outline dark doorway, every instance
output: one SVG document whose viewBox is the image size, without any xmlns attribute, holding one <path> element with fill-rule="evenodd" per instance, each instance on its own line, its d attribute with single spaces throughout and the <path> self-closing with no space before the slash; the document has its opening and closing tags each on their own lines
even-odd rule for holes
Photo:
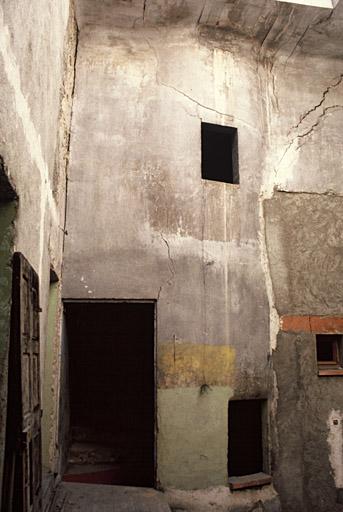
<svg viewBox="0 0 343 512">
<path fill-rule="evenodd" d="M 38 276 L 29 263 L 21 253 L 17 252 L 13 256 L 13 273 L 10 342 L 8 364 L 8 383 L 5 458 L 2 503 L 2 512 L 40 512 L 42 508 L 41 460 L 41 417 L 39 352 L 40 348 L 39 333 L 39 285 Z"/>
<path fill-rule="evenodd" d="M 71 443 L 65 480 L 82 482 L 153 487 L 155 482 L 154 424 L 155 412 L 154 343 L 155 304 L 151 302 L 86 302 L 65 302 L 66 324 L 69 358 L 70 414 Z"/>
<path fill-rule="evenodd" d="M 263 472 L 263 452 L 262 411 L 265 400 L 235 400 L 229 402 L 229 421 L 228 425 L 229 435 L 228 464 L 228 470 L 229 476 L 240 476 Z"/>
</svg>

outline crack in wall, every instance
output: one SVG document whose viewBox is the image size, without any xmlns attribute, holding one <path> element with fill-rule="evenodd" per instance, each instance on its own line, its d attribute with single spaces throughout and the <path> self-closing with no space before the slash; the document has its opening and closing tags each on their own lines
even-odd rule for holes
<svg viewBox="0 0 343 512">
<path fill-rule="evenodd" d="M 287 58 L 285 62 L 285 68 L 292 57 L 294 54 L 296 50 L 300 45 L 303 40 L 310 29 L 312 25 L 308 25 L 300 36 L 296 43 L 291 52 Z"/>
<path fill-rule="evenodd" d="M 328 16 L 320 17 L 315 23 L 309 24 L 300 36 L 288 57 L 287 58 L 285 62 L 285 68 L 292 57 L 294 54 L 296 50 L 300 45 L 309 31 L 322 24 L 330 20 L 334 12 L 332 10 Z"/>
<path fill-rule="evenodd" d="M 224 112 L 219 111 L 212 107 L 207 106 L 200 102 L 183 91 L 179 89 L 160 80 L 158 73 L 159 64 L 159 60 L 156 49 L 154 48 L 149 39 L 145 38 L 146 42 L 153 53 L 155 58 L 156 64 L 156 70 L 155 77 L 157 85 L 165 87 L 172 90 L 186 98 L 190 101 L 195 104 L 199 107 L 204 109 L 210 111 L 217 113 L 218 115 L 226 117 L 233 121 L 233 116 Z"/>
<path fill-rule="evenodd" d="M 206 6 L 207 0 L 204 0 L 204 2 L 199 15 L 197 21 L 196 25 L 199 25 L 201 21 L 202 16 L 204 12 Z"/>
<path fill-rule="evenodd" d="M 167 88 L 186 98 L 196 106 L 208 111 L 213 112 L 220 116 L 225 117 L 229 121 L 233 123 L 238 122 L 242 125 L 247 127 L 256 133 L 259 133 L 259 129 L 254 125 L 241 118 L 232 115 L 218 110 L 213 107 L 208 106 L 200 102 L 180 89 L 172 85 L 170 85 L 160 80 L 158 72 L 159 64 L 159 58 L 156 50 L 147 37 L 144 39 L 151 50 L 154 56 L 156 64 L 155 80 L 157 85 Z M 186 110 L 185 110 L 188 115 L 196 118 L 201 119 L 201 116 L 192 114 Z M 222 49 L 219 50 L 223 51 Z"/>
<path fill-rule="evenodd" d="M 73 113 L 73 103 L 75 91 L 76 79 L 76 70 L 78 53 L 79 33 L 73 2 L 71 2 L 67 30 L 67 41 L 64 49 L 65 57 L 67 63 L 64 69 L 63 84 L 61 104 L 65 101 L 70 102 L 70 109 L 66 118 L 62 120 L 65 123 L 64 128 L 67 132 L 65 135 L 66 139 L 65 156 L 63 162 L 59 167 L 59 172 L 63 171 L 60 167 L 64 166 L 65 180 L 63 222 L 63 238 L 61 252 L 63 257 L 67 232 L 66 228 L 68 205 L 68 173 L 70 158 L 71 136 L 71 129 Z M 61 358 L 62 350 L 61 346 L 63 318 L 63 308 L 61 298 L 61 288 L 59 291 L 59 306 L 56 316 L 56 329 L 53 348 L 53 385 L 51 391 L 54 402 L 54 407 L 52 413 L 52 425 L 49 451 L 50 455 L 50 462 L 54 471 L 58 472 L 60 463 L 59 431 L 61 418 L 60 413 L 60 397 L 62 389 L 60 380 L 62 360 Z M 62 279 L 63 271 L 63 266 L 62 266 L 60 279 Z M 61 116 L 58 123 L 62 122 Z"/>
<path fill-rule="evenodd" d="M 341 74 L 334 83 L 329 84 L 322 94 L 322 97 L 320 101 L 301 115 L 298 123 L 289 130 L 288 137 L 290 136 L 291 132 L 299 129 L 309 117 L 311 114 L 316 113 L 322 107 L 322 111 L 312 123 L 310 127 L 305 129 L 302 133 L 297 133 L 288 143 L 285 149 L 276 169 L 276 176 L 284 159 L 289 151 L 295 143 L 299 143 L 295 149 L 297 152 L 306 142 L 299 144 L 300 139 L 305 139 L 312 134 L 326 116 L 328 112 L 343 109 L 343 105 L 338 104 L 330 105 L 324 108 L 324 104 L 330 92 L 341 84 L 343 80 L 343 74 Z"/>
<path fill-rule="evenodd" d="M 170 246 L 168 241 L 163 234 L 164 233 L 160 233 L 161 238 L 166 246 L 167 247 L 168 261 L 168 266 L 170 274 L 170 277 L 166 279 L 165 283 L 162 285 L 161 284 L 157 293 L 157 300 L 159 300 L 161 295 L 162 291 L 164 285 L 167 284 L 170 286 L 173 284 L 174 279 L 176 275 L 175 264 L 171 254 Z"/>
<path fill-rule="evenodd" d="M 180 94 L 188 99 L 194 103 L 198 106 L 205 109 L 216 113 L 219 115 L 224 116 L 228 118 L 232 121 L 233 121 L 233 116 L 229 114 L 219 111 L 211 107 L 209 107 L 201 103 L 184 92 L 171 85 L 169 85 L 161 81 L 158 84 L 173 90 L 179 94 Z"/>
<path fill-rule="evenodd" d="M 275 171 L 276 176 L 283 161 L 287 154 L 291 148 L 299 139 L 303 139 L 307 137 L 312 134 L 317 127 L 318 127 L 322 120 L 326 115 L 328 111 L 334 109 L 338 110 L 343 109 L 343 105 L 333 105 L 324 108 L 322 113 L 308 130 L 301 134 L 298 134 L 294 137 L 291 140 L 288 144 L 281 158 Z M 299 145 L 294 150 L 297 151 L 306 143 L 306 141 Z"/>
<path fill-rule="evenodd" d="M 297 194 L 313 196 L 323 196 L 327 195 L 328 196 L 343 197 L 343 192 L 341 193 L 332 190 L 328 190 L 319 192 L 314 191 L 302 190 L 287 190 L 282 188 L 282 187 L 277 186 L 274 188 L 275 192 L 276 192 L 284 194 L 290 194 L 292 195 Z"/>
<path fill-rule="evenodd" d="M 144 0 L 143 5 L 142 20 L 144 26 L 145 20 L 146 11 L 147 5 L 147 0 Z"/>
<path fill-rule="evenodd" d="M 322 119 L 326 116 L 327 112 L 328 112 L 334 109 L 339 110 L 343 109 L 343 105 L 332 105 L 324 108 L 322 113 L 318 118 L 316 122 L 305 132 L 302 134 L 298 134 L 296 138 L 300 139 L 304 138 L 310 135 L 314 131 L 316 127 L 318 127 Z M 301 148 L 304 144 L 304 143 L 298 146 L 297 150 Z"/>
<path fill-rule="evenodd" d="M 342 82 L 343 78 L 343 74 L 341 74 L 335 82 L 331 84 L 326 88 L 322 94 L 322 97 L 319 103 L 315 105 L 310 109 L 301 115 L 298 123 L 289 130 L 288 135 L 293 131 L 298 129 L 306 118 L 312 113 L 322 106 L 325 101 L 327 96 L 331 90 L 337 88 Z"/>
<path fill-rule="evenodd" d="M 168 282 L 168 284 L 172 284 L 172 280 L 174 279 L 176 273 L 175 269 L 175 265 L 173 260 L 171 256 L 170 246 L 169 243 L 162 233 L 161 232 L 161 237 L 165 244 L 167 248 L 168 258 L 168 264 L 171 275 L 170 279 Z"/>
<path fill-rule="evenodd" d="M 73 56 L 73 81 L 71 93 L 71 109 L 70 113 L 69 126 L 67 146 L 67 153 L 65 173 L 65 198 L 64 217 L 63 234 L 64 232 L 63 241 L 62 254 L 64 253 L 65 243 L 65 238 L 68 233 L 66 228 L 67 222 L 68 196 L 68 184 L 70 180 L 68 173 L 69 167 L 70 156 L 71 136 L 71 130 L 73 115 L 73 107 L 75 90 L 76 78 L 76 71 L 78 54 L 79 42 L 79 29 L 76 18 L 75 13 L 73 13 L 73 20 L 75 24 L 75 46 Z"/>
<path fill-rule="evenodd" d="M 275 297 L 267 245 L 266 222 L 264 208 L 264 202 L 267 198 L 271 198 L 274 193 L 274 185 L 276 176 L 271 180 L 266 179 L 267 174 L 261 178 L 260 191 L 258 201 L 258 214 L 259 222 L 258 241 L 261 266 L 264 278 L 265 289 L 269 310 L 269 355 L 277 348 L 277 337 L 279 330 L 279 316 L 276 307 Z M 272 147 L 271 131 L 272 121 L 276 108 L 278 111 L 278 100 L 276 92 L 275 77 L 273 70 L 274 63 L 263 59 L 260 52 L 257 56 L 257 75 L 259 78 L 259 85 L 261 101 L 261 106 L 260 113 L 263 129 L 263 146 Z M 268 168 L 274 168 L 270 163 L 270 156 L 267 152 L 265 156 L 265 161 L 263 167 L 265 174 Z M 276 403 L 273 408 L 276 410 Z M 267 36 L 263 39 L 266 40 Z"/>
</svg>

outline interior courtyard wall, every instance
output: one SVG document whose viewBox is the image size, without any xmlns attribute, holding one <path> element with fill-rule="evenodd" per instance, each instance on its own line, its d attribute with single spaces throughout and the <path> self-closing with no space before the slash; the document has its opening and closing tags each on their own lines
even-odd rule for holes
<svg viewBox="0 0 343 512">
<path fill-rule="evenodd" d="M 319 54 L 319 50 L 313 50 L 314 55 L 308 55 L 307 39 L 289 60 L 289 55 L 280 55 L 266 76 L 269 84 L 269 133 L 270 147 L 264 180 L 263 205 L 267 254 L 271 280 L 270 304 L 276 308 L 278 315 L 342 317 L 342 238 L 341 234 L 342 200 L 341 160 L 343 146 L 339 134 L 342 129 L 343 67 L 341 54 L 328 56 Z M 342 453 L 337 445 L 333 448 L 334 429 L 340 429 L 343 404 L 341 389 L 343 383 L 340 377 L 319 377 L 316 356 L 315 329 L 311 332 L 303 332 L 284 332 L 271 339 L 275 377 L 272 422 L 274 481 L 285 510 L 324 511 L 340 510 L 341 505 L 337 502 L 338 490 L 342 484 L 339 476 L 343 468 Z"/>
<path fill-rule="evenodd" d="M 3 159 L 5 169 L 18 197 L 17 209 L 14 221 L 14 238 L 11 252 L 21 251 L 38 274 L 40 281 L 40 298 L 41 376 L 43 382 L 48 309 L 50 266 L 60 277 L 62 260 L 62 249 L 64 232 L 65 168 L 60 162 L 65 161 L 71 102 L 70 74 L 66 74 L 68 63 L 73 65 L 73 54 L 71 40 L 75 40 L 72 7 L 68 0 L 58 2 L 28 1 L 15 2 L 4 0 L 0 8 L 0 81 L 1 87 L 0 110 L 0 154 Z M 1 371 L 0 482 L 3 463 L 4 431 L 6 418 L 7 374 L 7 363 Z M 4 336 L 1 341 L 4 354 L 8 352 L 8 337 Z M 44 465 L 50 464 L 45 458 Z"/>
<path fill-rule="evenodd" d="M 325 55 L 325 45 L 313 46 L 313 31 L 308 31 L 308 39 L 291 51 L 261 48 L 252 41 L 230 44 L 223 30 L 212 40 L 210 31 L 197 32 L 181 26 L 129 29 L 89 24 L 81 28 L 76 81 L 69 192 L 64 291 L 65 298 L 128 298 L 157 299 L 158 478 L 162 487 L 198 488 L 227 483 L 227 402 L 229 398 L 271 398 L 271 466 L 277 489 L 285 503 L 294 508 L 318 505 L 311 481 L 315 468 L 311 466 L 298 487 L 306 490 L 293 496 L 286 484 L 293 477 L 280 449 L 282 441 L 299 447 L 307 433 L 304 425 L 287 441 L 283 421 L 293 413 L 294 398 L 284 382 L 277 338 L 280 314 L 340 314 L 339 301 L 334 308 L 323 306 L 337 272 L 325 280 L 325 255 L 313 258 L 316 232 L 337 251 L 334 267 L 339 268 L 338 215 L 330 213 L 330 200 L 340 203 L 340 101 L 342 72 L 340 55 Z M 200 121 L 238 127 L 240 186 L 201 180 Z M 330 411 L 323 409 L 314 434 L 320 448 L 318 457 L 329 461 L 327 417 Z M 310 301 L 307 274 L 318 280 L 319 299 Z M 335 491 L 333 479 L 316 476 L 332 501 Z M 295 363 L 292 345 L 283 348 L 288 365 Z M 287 191 L 296 194 L 294 209 L 288 211 Z M 305 384 L 298 368 L 293 368 L 301 388 Z M 207 413 L 210 409 L 216 428 L 211 431 Z M 300 476 L 303 457 L 293 461 Z M 310 415 L 315 414 L 315 399 L 308 404 Z M 313 357 L 302 361 L 313 370 Z M 197 425 L 191 436 L 185 425 Z M 209 393 L 201 394 L 202 385 L 209 385 Z M 315 216 L 307 227 L 306 214 Z M 336 227 L 328 230 L 329 216 Z M 306 270 L 304 280 L 298 279 L 300 271 Z M 304 249 L 296 262 L 297 247 Z M 293 215 L 286 226 L 282 220 Z M 339 299 L 338 285 L 333 293 Z M 319 35 L 325 41 L 325 29 Z"/>
<path fill-rule="evenodd" d="M 157 407 L 158 411 L 157 466 L 158 479 L 161 485 L 188 488 L 225 484 L 227 480 L 227 413 L 229 397 L 268 397 L 268 367 L 269 333 L 268 305 L 260 253 L 258 204 L 264 155 L 264 141 L 259 78 L 248 53 L 241 55 L 201 44 L 190 30 L 101 30 L 97 27 L 81 29 L 78 51 L 72 134 L 63 294 L 65 298 L 97 299 L 102 298 L 153 299 L 157 300 Z M 201 180 L 201 121 L 238 127 L 240 186 Z M 198 425 L 192 434 L 184 425 Z M 209 409 L 214 423 L 207 422 Z M 201 393 L 202 386 L 208 386 L 208 393 Z"/>
</svg>

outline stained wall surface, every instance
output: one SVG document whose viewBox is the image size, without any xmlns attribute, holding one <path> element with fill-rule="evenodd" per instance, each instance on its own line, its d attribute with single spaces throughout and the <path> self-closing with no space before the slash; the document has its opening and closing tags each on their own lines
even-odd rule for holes
<svg viewBox="0 0 343 512">
<path fill-rule="evenodd" d="M 262 126 L 259 117 L 259 99 L 253 95 L 253 88 L 258 89 L 258 78 L 243 57 L 238 67 L 232 55 L 203 45 L 189 31 L 147 32 L 100 31 L 95 29 L 80 36 L 77 66 L 72 135 L 65 263 L 64 298 L 100 298 L 157 299 L 157 307 L 158 465 L 158 478 L 164 486 L 191 487 L 224 484 L 227 480 L 227 403 L 232 394 L 266 395 L 268 375 L 266 371 L 269 342 L 266 294 L 258 241 L 258 196 L 261 175 L 249 173 L 249 161 L 261 161 Z M 201 180 L 200 151 L 201 121 L 238 126 L 239 132 L 240 186 Z M 235 96 L 245 86 L 244 103 L 238 108 Z M 198 425 L 192 436 L 185 425 Z M 200 395 L 201 385 L 208 385 L 208 394 Z"/>
<path fill-rule="evenodd" d="M 13 229 L 13 241 L 9 250 L 9 255 L 15 251 L 21 251 L 37 272 L 40 279 L 40 303 L 42 311 L 40 316 L 41 338 L 41 377 L 44 373 L 44 353 L 46 334 L 50 265 L 60 275 L 64 222 L 65 183 L 65 155 L 70 102 L 66 80 L 66 56 L 69 46 L 71 26 L 68 22 L 70 18 L 70 6 L 68 0 L 58 2 L 30 1 L 15 2 L 4 0 L 0 8 L 0 81 L 1 87 L 0 110 L 0 154 L 3 160 L 5 171 L 18 197 Z M 4 431 L 6 416 L 8 338 L 2 325 L 1 339 L 0 418 L 0 483 L 3 463 Z M 5 220 L 1 209 L 1 227 Z M 10 287 L 11 275 L 6 275 L 7 279 Z M 10 272 L 9 265 L 6 271 Z"/>
<path fill-rule="evenodd" d="M 339 285 L 332 285 L 339 274 L 341 251 L 339 230 L 341 133 L 342 61 L 336 37 L 343 13 L 340 3 L 331 16 L 319 9 L 265 4 L 265 34 L 254 2 L 247 2 L 240 17 L 237 2 L 225 19 L 210 11 L 198 12 L 194 23 L 196 8 L 192 2 L 183 2 L 189 8 L 168 10 L 163 2 L 151 2 L 142 18 L 140 1 L 126 7 L 101 4 L 96 14 L 88 2 L 78 2 L 80 29 L 72 133 L 63 296 L 67 298 L 100 299 L 155 299 L 157 303 L 157 478 L 162 487 L 188 490 L 227 485 L 227 406 L 229 398 L 268 398 L 270 410 L 270 451 L 268 464 L 285 510 L 335 510 L 319 500 L 311 480 L 313 474 L 334 505 L 337 482 L 313 465 L 304 476 L 299 448 L 309 438 L 318 451 L 315 460 L 324 459 L 328 471 L 336 471 L 332 464 L 328 407 L 315 416 L 318 393 L 324 393 L 315 371 L 312 334 L 301 359 L 317 385 L 311 387 L 315 396 L 306 404 L 317 423 L 310 437 L 303 422 L 288 439 L 286 426 L 292 416 L 296 391 L 307 383 L 292 344 L 278 336 L 280 314 L 341 314 Z M 201 121 L 237 127 L 240 185 L 227 184 L 201 180 Z M 326 388 L 335 411 L 342 408 L 332 380 Z M 300 480 L 293 484 L 292 460 L 282 445 L 297 453 L 296 474 Z M 327 254 L 334 262 L 326 279 Z M 318 254 L 318 240 L 329 246 Z M 234 501 L 228 494 L 223 508 Z M 300 409 L 303 398 L 295 404 Z"/>
<path fill-rule="evenodd" d="M 342 314 L 342 200 L 341 159 L 343 148 L 339 133 L 342 128 L 343 69 L 341 52 L 334 52 L 331 58 L 312 57 L 306 59 L 302 52 L 305 47 L 297 49 L 287 66 L 281 60 L 274 71 L 275 77 L 270 116 L 270 138 L 276 153 L 270 155 L 270 165 L 274 172 L 274 189 L 264 201 L 265 234 L 272 289 L 272 301 L 279 315 L 326 317 L 340 318 Z M 273 408 L 274 480 L 282 498 L 282 503 L 287 511 L 306 510 L 333 511 L 342 508 L 338 501 L 338 490 L 342 485 L 341 477 L 343 465 L 341 443 L 343 381 L 338 377 L 318 377 L 315 335 L 321 326 L 319 321 L 312 331 L 292 329 L 271 340 L 273 348 L 274 392 Z M 322 24 L 321 34 L 330 32 L 330 26 L 327 20 Z M 341 11 L 340 5 L 331 18 L 336 19 Z"/>
</svg>

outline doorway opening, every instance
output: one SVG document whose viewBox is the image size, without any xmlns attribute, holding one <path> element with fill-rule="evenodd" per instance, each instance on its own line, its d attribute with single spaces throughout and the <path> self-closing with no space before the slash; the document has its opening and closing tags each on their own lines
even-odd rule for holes
<svg viewBox="0 0 343 512">
<path fill-rule="evenodd" d="M 155 301 L 100 301 L 64 301 L 65 311 L 68 363 L 69 409 L 70 413 L 69 430 L 69 450 L 64 480 L 91 483 L 154 487 L 155 481 Z"/>
<path fill-rule="evenodd" d="M 19 493 L 14 488 L 12 474 L 13 474 L 11 461 L 15 458 L 15 447 L 13 440 L 11 411 L 13 413 L 13 403 L 18 403 L 17 397 L 10 398 L 10 388 L 8 379 L 14 375 L 11 367 L 9 371 L 9 357 L 11 332 L 11 319 L 12 285 L 13 280 L 12 261 L 14 246 L 15 229 L 14 224 L 17 212 L 18 200 L 17 194 L 8 177 L 8 170 L 0 154 L 0 331 L 1 335 L 0 350 L 0 444 L 0 498 L 0 510 L 9 510 L 12 505 L 14 495 Z M 10 428 L 6 427 L 10 422 Z"/>
<path fill-rule="evenodd" d="M 236 477 L 261 473 L 268 473 L 267 467 L 266 444 L 266 418 L 267 400 L 248 399 L 246 400 L 233 400 L 229 402 L 229 418 L 228 429 L 229 433 L 228 454 L 228 473 L 230 477 Z"/>
</svg>

